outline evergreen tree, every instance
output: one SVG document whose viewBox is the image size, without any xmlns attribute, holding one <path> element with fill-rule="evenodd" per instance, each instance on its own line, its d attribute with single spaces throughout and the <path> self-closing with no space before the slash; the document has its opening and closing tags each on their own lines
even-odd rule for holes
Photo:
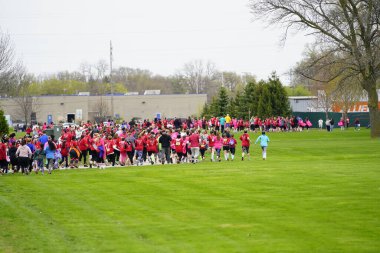
<svg viewBox="0 0 380 253">
<path fill-rule="evenodd" d="M 8 134 L 9 132 L 9 128 L 6 118 L 5 118 L 3 110 L 0 110 L 0 136 L 1 138 L 4 134 Z"/>
<path fill-rule="evenodd" d="M 225 116 L 227 113 L 228 106 L 229 102 L 229 98 L 227 93 L 227 89 L 225 87 L 221 87 L 219 90 L 217 100 L 217 111 L 215 116 Z"/>
<path fill-rule="evenodd" d="M 258 116 L 263 119 L 266 118 L 273 116 L 272 111 L 271 92 L 270 94 L 269 86 L 267 85 L 263 85 L 262 89 L 262 93 L 260 97 L 258 102 L 257 115 Z"/>
<path fill-rule="evenodd" d="M 217 98 L 215 95 L 212 99 L 211 104 L 210 102 L 209 110 L 210 116 L 218 116 L 218 103 Z"/>
<path fill-rule="evenodd" d="M 236 94 L 234 101 L 235 106 L 235 112 L 234 116 L 237 118 L 245 118 L 246 112 L 246 108 L 244 108 L 243 103 L 244 105 L 243 97 L 242 93 L 238 91 Z"/>
<path fill-rule="evenodd" d="M 236 117 L 236 105 L 235 100 L 232 96 L 229 100 L 227 111 L 228 114 L 232 117 Z"/>
<path fill-rule="evenodd" d="M 209 118 L 211 115 L 210 110 L 210 106 L 206 103 L 205 103 L 202 110 L 201 115 L 201 117 L 204 117 Z"/>
<path fill-rule="evenodd" d="M 270 94 L 271 94 L 271 98 L 272 116 L 289 116 L 291 112 L 287 94 L 285 89 L 280 81 L 278 77 L 274 72 L 268 82 Z"/>
<path fill-rule="evenodd" d="M 255 99 L 257 94 L 256 93 L 257 86 L 256 83 L 252 82 L 251 82 L 247 84 L 244 90 L 243 100 L 241 106 L 241 111 L 245 111 L 244 119 L 248 119 L 249 115 L 249 111 L 251 115 L 257 110 L 257 102 L 259 102 Z"/>
</svg>

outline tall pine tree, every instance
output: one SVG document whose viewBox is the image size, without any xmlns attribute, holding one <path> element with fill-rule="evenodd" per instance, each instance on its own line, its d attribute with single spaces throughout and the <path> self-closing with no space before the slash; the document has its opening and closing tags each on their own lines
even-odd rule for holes
<svg viewBox="0 0 380 253">
<path fill-rule="evenodd" d="M 225 87 L 221 87 L 219 90 L 217 100 L 217 106 L 218 110 L 216 115 L 214 116 L 225 116 L 227 113 L 229 102 L 229 98 L 227 93 L 227 89 Z"/>
<path fill-rule="evenodd" d="M 283 86 L 278 77 L 274 72 L 268 82 L 270 94 L 271 94 L 272 112 L 273 116 L 289 116 L 291 112 L 290 106 L 285 88 Z"/>
<path fill-rule="evenodd" d="M 263 119 L 266 118 L 273 116 L 272 111 L 271 92 L 270 94 L 269 86 L 267 85 L 263 85 L 262 89 L 262 93 L 259 99 L 257 111 L 257 116 L 258 116 Z"/>
</svg>

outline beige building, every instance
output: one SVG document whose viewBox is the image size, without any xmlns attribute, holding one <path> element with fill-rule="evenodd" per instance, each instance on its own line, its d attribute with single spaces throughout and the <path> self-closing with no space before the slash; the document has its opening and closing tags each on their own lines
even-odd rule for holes
<svg viewBox="0 0 380 253">
<path fill-rule="evenodd" d="M 176 117 L 184 118 L 193 115 L 199 115 L 203 107 L 207 100 L 207 94 L 188 94 L 184 95 L 157 95 L 113 96 L 113 105 L 115 117 L 130 121 L 131 117 L 136 117 L 153 119 L 159 114 L 163 117 L 171 118 Z M 74 117 L 76 122 L 91 120 L 92 122 L 96 117 L 103 116 L 110 116 L 112 113 L 112 96 L 41 96 L 33 98 L 33 106 L 29 106 L 30 112 L 35 112 L 37 122 L 48 122 L 48 118 L 54 122 L 64 122 L 68 121 L 68 117 Z M 9 114 L 12 120 L 24 120 L 24 111 L 18 103 L 15 98 L 0 98 L 1 107 L 6 115 Z"/>
</svg>

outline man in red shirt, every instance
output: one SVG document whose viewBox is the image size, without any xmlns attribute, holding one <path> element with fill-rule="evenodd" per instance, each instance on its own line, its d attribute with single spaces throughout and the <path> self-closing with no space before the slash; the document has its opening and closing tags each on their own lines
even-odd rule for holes
<svg viewBox="0 0 380 253">
<path fill-rule="evenodd" d="M 87 162 L 87 158 L 89 147 L 89 135 L 83 134 L 82 133 L 81 139 L 79 141 L 79 147 L 81 154 L 79 160 L 82 160 L 83 157 L 83 161 L 84 167 L 88 167 Z"/>
<path fill-rule="evenodd" d="M 250 138 L 248 132 L 247 134 L 247 130 L 244 130 L 243 136 L 242 134 L 240 137 L 240 139 L 242 143 L 242 161 L 244 160 L 244 156 L 247 155 L 247 158 L 248 156 L 250 160 L 249 148 L 250 146 Z"/>
<path fill-rule="evenodd" d="M 141 135 L 139 138 L 135 140 L 135 146 L 137 161 L 137 166 L 139 165 L 143 165 L 143 157 L 142 159 L 144 146 L 144 141 Z"/>
<path fill-rule="evenodd" d="M 191 151 L 192 159 L 192 163 L 194 163 L 198 162 L 199 150 L 200 137 L 197 130 L 192 130 L 192 133 L 189 138 L 190 147 Z"/>
<path fill-rule="evenodd" d="M 178 134 L 174 144 L 175 146 L 176 158 L 178 165 L 181 162 L 185 155 L 183 152 L 184 147 L 183 146 L 183 141 L 184 143 L 183 139 L 182 139 L 180 134 Z"/>
<path fill-rule="evenodd" d="M 112 135 L 109 134 L 106 141 L 105 142 L 106 153 L 107 161 L 111 163 L 113 167 L 114 165 L 115 167 L 115 157 L 114 148 L 115 142 L 112 136 Z"/>
<path fill-rule="evenodd" d="M 156 139 L 154 134 L 152 133 L 149 138 L 148 138 L 146 142 L 147 148 L 148 158 L 151 164 L 153 165 L 157 159 L 158 147 L 158 143 L 157 139 Z"/>
</svg>

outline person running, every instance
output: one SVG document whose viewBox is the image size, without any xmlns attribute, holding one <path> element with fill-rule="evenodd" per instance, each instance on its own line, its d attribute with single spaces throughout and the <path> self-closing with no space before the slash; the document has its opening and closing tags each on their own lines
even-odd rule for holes
<svg viewBox="0 0 380 253">
<path fill-rule="evenodd" d="M 245 156 L 247 156 L 250 160 L 250 155 L 249 151 L 250 145 L 250 138 L 247 130 L 244 130 L 243 136 L 242 134 L 240 137 L 240 139 L 242 143 L 242 158 L 241 160 L 243 161 Z"/>
<path fill-rule="evenodd" d="M 21 144 L 18 148 L 16 152 L 16 156 L 18 157 L 18 162 L 22 172 L 23 173 L 26 175 L 30 174 L 29 173 L 29 163 L 30 165 L 29 159 L 31 158 L 32 154 L 32 153 L 30 149 L 26 144 L 26 140 L 24 139 L 22 139 Z"/>
<path fill-rule="evenodd" d="M 60 149 L 61 156 L 62 158 L 60 162 L 59 161 L 59 166 L 62 166 L 62 168 L 68 168 L 69 166 L 68 158 L 69 154 L 69 150 L 70 148 L 67 144 L 67 143 L 66 139 L 63 139 L 61 144 L 59 146 L 58 144 L 58 149 Z M 65 165 L 62 164 L 65 162 Z"/>
<path fill-rule="evenodd" d="M 234 139 L 234 134 L 231 134 L 231 135 L 229 139 L 229 150 L 231 157 L 231 161 L 233 161 L 234 160 L 236 147 L 237 142 L 235 138 Z"/>
<path fill-rule="evenodd" d="M 43 175 L 44 173 L 44 166 L 43 162 L 45 154 L 44 147 L 44 146 L 41 142 L 39 147 L 38 147 L 33 155 L 34 167 L 36 175 L 40 170 Z"/>
<path fill-rule="evenodd" d="M 3 137 L 1 142 L 0 143 L 0 175 L 4 173 L 8 173 L 8 169 L 7 152 L 7 142 L 6 138 Z"/>
<path fill-rule="evenodd" d="M 158 141 L 161 145 L 162 153 L 162 164 L 166 163 L 164 162 L 166 161 L 167 163 L 171 163 L 170 154 L 170 152 L 171 136 L 164 130 Z"/>
<path fill-rule="evenodd" d="M 135 145 L 136 155 L 137 166 L 142 165 L 143 165 L 143 156 L 144 144 L 144 140 L 143 136 L 139 136 L 135 141 Z"/>
<path fill-rule="evenodd" d="M 79 147 L 81 154 L 81 156 L 79 160 L 82 160 L 83 157 L 83 165 L 84 167 L 88 167 L 87 162 L 87 157 L 89 150 L 89 146 L 88 141 L 89 135 L 83 133 L 79 141 Z"/>
<path fill-rule="evenodd" d="M 200 137 L 197 130 L 193 130 L 192 133 L 189 138 L 191 153 L 191 162 L 193 163 L 197 163 L 198 161 L 199 151 L 200 141 Z"/>
<path fill-rule="evenodd" d="M 221 150 L 223 146 L 223 140 L 220 136 L 219 131 L 218 133 L 217 131 L 216 136 L 214 143 L 214 146 L 217 156 L 218 161 L 221 162 L 221 158 L 220 156 Z"/>
<path fill-rule="evenodd" d="M 122 140 L 118 142 L 119 158 L 119 162 L 120 166 L 124 166 L 126 165 L 127 155 L 128 146 L 130 146 L 130 152 L 132 152 L 132 145 L 128 145 L 123 136 L 121 139 Z M 133 155 L 131 156 L 133 157 Z M 131 159 L 133 160 L 133 158 Z"/>
<path fill-rule="evenodd" d="M 266 152 L 268 144 L 269 140 L 270 141 L 268 136 L 266 136 L 266 134 L 263 130 L 262 135 L 259 136 L 255 142 L 255 144 L 260 141 L 260 143 L 262 150 L 262 156 L 263 160 L 266 160 Z"/>
<path fill-rule="evenodd" d="M 16 144 L 17 145 L 16 141 L 14 142 L 10 142 L 10 146 L 8 150 L 9 158 L 10 158 L 11 170 L 12 173 L 17 172 L 19 170 L 18 159 L 16 155 L 17 148 Z"/>
<path fill-rule="evenodd" d="M 360 131 L 360 123 L 359 118 L 356 118 L 354 122 L 355 126 L 355 131 Z"/>
<path fill-rule="evenodd" d="M 113 166 L 115 166 L 115 157 L 114 148 L 115 142 L 112 135 L 108 135 L 108 137 L 105 143 L 106 153 L 107 161 Z"/>
<path fill-rule="evenodd" d="M 212 130 L 210 134 L 207 138 L 208 144 L 208 146 L 211 152 L 211 156 L 210 160 L 212 161 L 216 161 L 214 160 L 215 150 L 214 145 L 216 137 L 215 134 L 214 130 L 213 132 Z"/>
<path fill-rule="evenodd" d="M 200 151 L 202 162 L 205 158 L 205 153 L 207 149 L 207 139 L 205 138 L 201 138 L 200 147 Z"/>
<path fill-rule="evenodd" d="M 147 148 L 148 160 L 151 164 L 152 165 L 156 163 L 157 163 L 158 146 L 158 142 L 154 134 L 155 133 L 151 133 L 149 138 L 147 140 L 147 144 L 146 142 Z"/>
<path fill-rule="evenodd" d="M 55 153 L 57 148 L 56 145 L 53 140 L 52 137 L 49 136 L 47 141 L 44 146 L 44 149 L 47 161 L 47 166 L 48 172 L 50 175 L 53 168 L 55 161 Z"/>
<path fill-rule="evenodd" d="M 228 138 L 226 133 L 224 133 L 222 137 L 223 149 L 224 157 L 226 161 L 229 161 L 229 138 Z"/>
</svg>

